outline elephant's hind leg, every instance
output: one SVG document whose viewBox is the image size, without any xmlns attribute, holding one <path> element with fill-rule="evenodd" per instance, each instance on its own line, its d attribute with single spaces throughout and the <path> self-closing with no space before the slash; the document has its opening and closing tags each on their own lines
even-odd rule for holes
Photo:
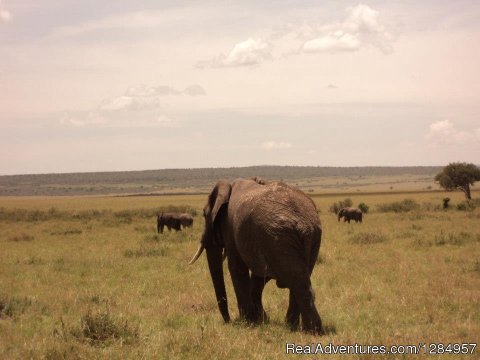
<svg viewBox="0 0 480 360">
<path fill-rule="evenodd" d="M 263 323 L 269 321 L 266 313 L 264 310 L 262 302 L 262 294 L 266 283 L 271 279 L 267 277 L 260 277 L 252 274 L 250 282 L 250 291 L 252 302 L 252 308 L 250 316 L 252 321 L 259 323 Z"/>
<path fill-rule="evenodd" d="M 286 316 L 286 321 L 292 330 L 298 330 L 299 326 L 300 316 L 300 310 L 294 296 L 292 291 L 290 291 L 289 294 L 289 305 Z"/>
<path fill-rule="evenodd" d="M 287 323 L 293 328 L 298 327 L 299 319 L 299 314 L 301 314 L 302 320 L 302 330 L 314 333 L 323 333 L 322 322 L 314 303 L 314 293 L 311 286 L 309 266 L 305 265 L 303 257 L 295 251 L 283 252 L 282 256 L 276 257 L 277 261 L 270 261 L 270 267 L 275 275 L 277 283 L 290 289 L 290 294 L 289 307 L 286 318 Z"/>
<path fill-rule="evenodd" d="M 315 297 L 314 292 L 310 284 L 310 280 L 308 279 L 308 283 L 298 285 L 291 289 L 292 292 L 302 317 L 302 330 L 313 333 L 322 334 L 324 333 L 322 322 L 314 303 Z"/>
</svg>

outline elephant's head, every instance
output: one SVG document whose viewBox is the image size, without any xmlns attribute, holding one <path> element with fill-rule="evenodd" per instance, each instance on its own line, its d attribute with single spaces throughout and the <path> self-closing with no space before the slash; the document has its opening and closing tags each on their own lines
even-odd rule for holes
<svg viewBox="0 0 480 360">
<path fill-rule="evenodd" d="M 343 208 L 339 210 L 338 215 L 338 221 L 340 221 L 340 220 L 345 214 L 345 208 Z"/>
<path fill-rule="evenodd" d="M 201 238 L 201 243 L 197 252 L 190 262 L 192 265 L 200 256 L 205 248 L 206 251 L 208 264 L 214 287 L 216 296 L 220 311 L 225 321 L 228 322 L 230 319 L 228 311 L 227 298 L 225 287 L 223 272 L 223 266 L 222 251 L 224 247 L 224 243 L 220 229 L 220 223 L 221 215 L 229 201 L 231 190 L 231 185 L 225 180 L 220 180 L 209 195 L 207 203 L 203 210 L 205 222 L 205 228 Z"/>
</svg>

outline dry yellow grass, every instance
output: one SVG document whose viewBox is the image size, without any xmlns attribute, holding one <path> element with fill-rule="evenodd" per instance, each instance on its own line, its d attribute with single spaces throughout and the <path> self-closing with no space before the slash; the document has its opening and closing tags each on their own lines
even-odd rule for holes
<svg viewBox="0 0 480 360">
<path fill-rule="evenodd" d="M 314 194 L 324 229 L 320 260 L 313 275 L 317 306 L 330 333 L 322 337 L 289 331 L 283 322 L 288 302 L 288 292 L 275 287 L 274 282 L 268 284 L 264 294 L 265 308 L 271 319 L 269 324 L 253 327 L 237 322 L 224 325 L 216 306 L 205 257 L 191 267 L 187 263 L 196 249 L 204 221 L 197 215 L 193 228 L 182 232 L 155 235 L 155 218 L 117 217 L 105 214 L 93 219 L 48 219 L 41 221 L 0 220 L 0 304 L 8 305 L 10 311 L 0 310 L 0 357 L 7 359 L 43 358 L 50 359 L 73 358 L 218 359 L 230 358 L 255 359 L 291 358 L 285 354 L 285 343 L 385 344 L 452 343 L 479 342 L 480 328 L 480 209 L 470 212 L 452 210 L 445 212 L 422 207 L 417 211 L 399 214 L 374 212 L 377 204 L 411 198 L 420 203 L 440 204 L 445 193 L 428 192 L 404 194 L 350 194 L 354 203 L 366 202 L 373 212 L 366 215 L 363 225 L 338 223 L 334 214 L 328 212 L 328 206 L 346 196 Z M 0 203 L 5 212 L 20 208 L 46 211 L 53 207 L 58 211 L 100 210 L 127 211 L 171 205 L 187 205 L 200 210 L 206 196 L 166 196 L 162 197 L 131 197 L 1 198 Z M 128 341 L 119 340 L 92 345 L 79 332 L 85 315 L 107 314 L 118 324 L 124 325 L 136 335 Z M 231 314 L 236 317 L 236 302 L 230 279 L 226 276 Z M 455 204 L 462 200 L 460 193 L 448 194 Z M 371 356 L 357 358 L 399 358 L 399 356 Z M 23 238 L 27 235 L 28 241 L 14 241 Z"/>
</svg>

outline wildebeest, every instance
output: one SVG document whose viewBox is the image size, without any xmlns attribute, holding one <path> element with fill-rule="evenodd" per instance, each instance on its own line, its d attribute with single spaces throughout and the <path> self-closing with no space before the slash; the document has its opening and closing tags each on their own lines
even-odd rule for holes
<svg viewBox="0 0 480 360">
<path fill-rule="evenodd" d="M 183 225 L 183 228 L 187 227 L 191 227 L 193 224 L 193 217 L 189 214 L 185 213 L 179 214 L 181 213 L 162 213 L 157 216 L 157 233 L 163 233 L 164 226 L 166 226 L 170 232 L 172 228 L 177 231 L 180 231 Z"/>
</svg>

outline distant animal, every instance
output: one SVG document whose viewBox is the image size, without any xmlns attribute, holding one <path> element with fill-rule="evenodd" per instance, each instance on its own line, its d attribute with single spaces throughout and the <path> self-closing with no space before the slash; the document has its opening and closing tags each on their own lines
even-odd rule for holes
<svg viewBox="0 0 480 360">
<path fill-rule="evenodd" d="M 194 226 L 193 225 L 193 218 L 190 214 L 186 213 L 183 213 L 179 215 L 179 217 L 180 221 L 183 228 L 190 227 Z"/>
<path fill-rule="evenodd" d="M 362 223 L 363 214 L 361 210 L 357 208 L 350 207 L 346 207 L 339 210 L 338 215 L 338 220 L 339 222 L 342 217 L 344 218 L 344 222 L 346 222 L 350 223 L 351 220 Z"/>
<path fill-rule="evenodd" d="M 443 199 L 443 209 L 448 209 L 449 207 L 450 198 L 448 197 L 447 197 Z"/>
<path fill-rule="evenodd" d="M 157 233 L 163 233 L 164 226 L 166 226 L 170 232 L 172 228 L 177 231 L 180 231 L 182 227 L 184 228 L 193 226 L 193 218 L 190 214 L 186 213 L 162 213 L 157 216 Z"/>
<path fill-rule="evenodd" d="M 180 214 L 174 213 L 162 213 L 158 215 L 157 216 L 157 232 L 159 233 L 163 233 L 164 226 L 166 226 L 170 232 L 173 227 L 174 230 L 179 231 L 181 230 L 181 225 Z"/>
<path fill-rule="evenodd" d="M 237 179 L 230 183 L 226 180 L 219 180 L 211 192 L 204 210 L 205 226 L 200 245 L 190 264 L 194 264 L 205 248 L 209 268 L 219 309 L 225 322 L 230 322 L 222 263 L 225 256 L 228 260 L 228 266 L 237 300 L 240 318 L 254 323 L 266 320 L 266 315 L 262 303 L 262 295 L 265 284 L 271 279 L 275 279 L 278 288 L 289 288 L 289 304 L 285 321 L 294 329 L 299 328 L 301 315 L 303 331 L 323 334 L 322 322 L 314 302 L 315 297 L 310 278 L 319 253 L 322 232 L 320 222 L 315 205 L 312 200 L 301 191 L 281 182 L 267 181 L 260 178 L 251 179 Z"/>
</svg>

